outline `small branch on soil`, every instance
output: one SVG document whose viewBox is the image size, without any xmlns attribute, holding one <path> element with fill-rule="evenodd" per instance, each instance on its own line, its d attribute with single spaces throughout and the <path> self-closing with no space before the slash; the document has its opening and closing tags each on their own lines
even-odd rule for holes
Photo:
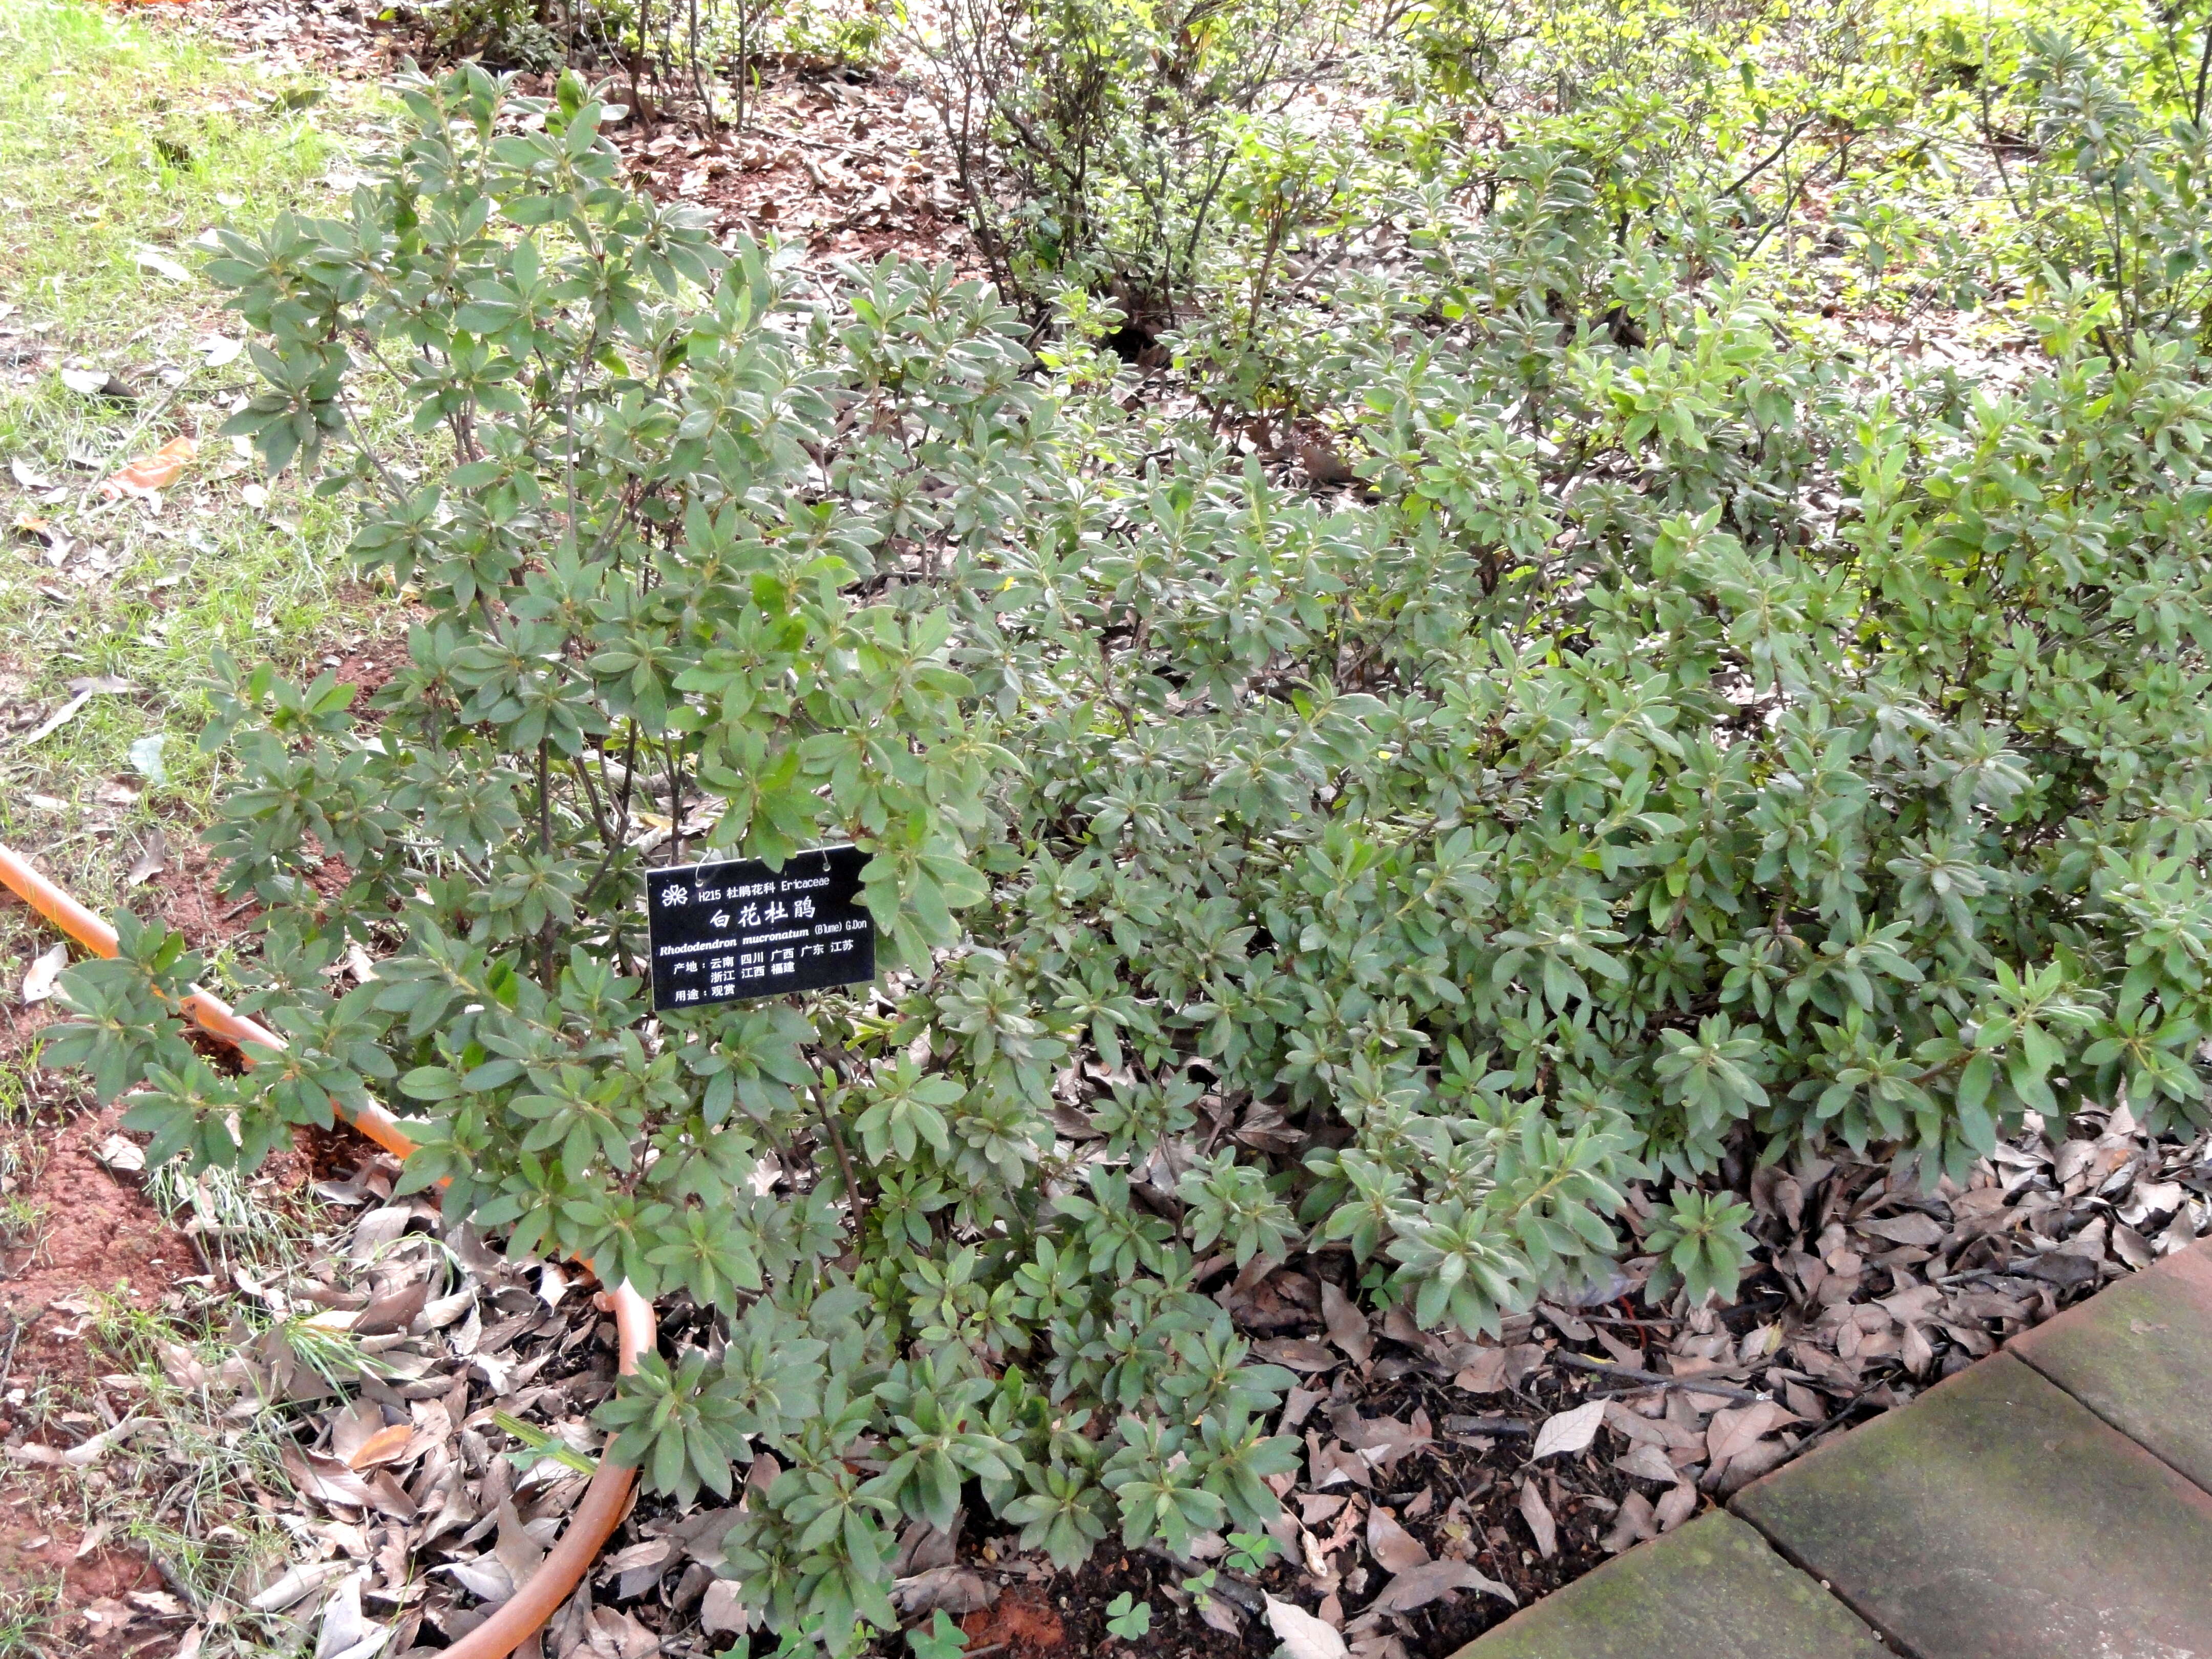
<svg viewBox="0 0 2212 1659">
<path fill-rule="evenodd" d="M 1730 1399 L 1745 1403 L 1765 1403 L 1771 1400 L 1770 1394 L 1743 1389 L 1696 1376 L 1674 1376 L 1559 1351 L 1551 1357 L 1560 1364 L 1595 1374 L 1611 1376 L 1639 1384 L 1638 1391 L 1652 1387 L 1670 1389 Z"/>
<path fill-rule="evenodd" d="M 1507 1437 L 1531 1436 L 1534 1426 L 1527 1420 L 1504 1416 L 1465 1416 L 1454 1414 L 1443 1417 L 1441 1420 L 1443 1428 L 1449 1433 Z"/>
<path fill-rule="evenodd" d="M 149 1549 L 149 1557 L 161 1578 L 189 1607 L 196 1617 L 204 1617 L 206 1612 L 205 1603 L 169 1559 L 160 1552 Z"/>
<path fill-rule="evenodd" d="M 1680 1322 L 1673 1319 L 1639 1319 L 1595 1314 L 1585 1310 L 1575 1310 L 1575 1316 L 1589 1324 L 1626 1328 L 1660 1330 L 1671 1330 L 1676 1328 Z"/>
<path fill-rule="evenodd" d="M 1243 1607 L 1249 1614 L 1264 1611 L 1266 1595 L 1260 1586 L 1240 1576 L 1217 1567 L 1212 1591 Z M 1168 1564 L 1181 1572 L 1190 1572 L 1198 1565 L 1178 1557 L 1158 1545 L 1147 1545 L 1142 1553 Z M 975 1656 L 964 1656 L 963 1659 L 975 1659 Z"/>
</svg>

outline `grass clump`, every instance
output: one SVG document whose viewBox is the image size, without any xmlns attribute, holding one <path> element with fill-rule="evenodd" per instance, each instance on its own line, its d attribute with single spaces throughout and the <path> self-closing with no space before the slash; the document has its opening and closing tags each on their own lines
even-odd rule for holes
<svg viewBox="0 0 2212 1659">
<path fill-rule="evenodd" d="M 100 5 L 30 0 L 0 15 L 0 173 L 8 210 L 0 224 L 0 327 L 15 338 L 14 372 L 0 373 L 0 499 L 14 527 L 0 556 L 0 703 L 12 707 L 17 740 L 0 744 L 0 839 L 46 856 L 52 872 L 99 903 L 121 896 L 123 875 L 153 831 L 167 826 L 181 857 L 206 812 L 218 769 L 193 748 L 205 706 L 193 688 L 217 648 L 303 664 L 359 647 L 380 629 L 388 605 L 335 569 L 344 514 L 279 481 L 265 487 L 216 428 L 252 378 L 214 289 L 198 274 L 198 240 L 216 225 L 333 203 L 345 160 L 379 114 L 375 99 L 342 87 L 325 100 L 192 33 Z M 198 442 L 198 456 L 159 501 L 104 498 L 98 484 L 125 463 L 181 437 Z M 131 689 L 94 695 L 70 721 L 33 745 L 21 741 L 84 683 L 118 681 Z M 72 389 L 64 372 L 114 374 L 127 397 Z M 12 939 L 31 938 L 12 915 L 0 923 Z"/>
</svg>

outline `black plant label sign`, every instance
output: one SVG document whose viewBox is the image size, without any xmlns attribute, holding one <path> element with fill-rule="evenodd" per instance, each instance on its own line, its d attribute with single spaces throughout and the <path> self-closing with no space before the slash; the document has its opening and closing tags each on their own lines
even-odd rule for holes
<svg viewBox="0 0 2212 1659">
<path fill-rule="evenodd" d="M 874 976 L 873 924 L 860 897 L 867 853 L 847 845 L 793 855 L 778 872 L 759 860 L 738 860 L 652 870 L 647 875 L 653 1009 L 666 1012 L 868 980 Z"/>
</svg>

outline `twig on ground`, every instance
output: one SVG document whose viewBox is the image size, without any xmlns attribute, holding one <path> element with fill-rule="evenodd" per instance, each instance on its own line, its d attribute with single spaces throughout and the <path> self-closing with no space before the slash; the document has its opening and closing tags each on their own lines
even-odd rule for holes
<svg viewBox="0 0 2212 1659">
<path fill-rule="evenodd" d="M 11 1327 L 4 1355 L 0 1355 L 0 1390 L 4 1390 L 11 1370 L 13 1356 L 21 1333 L 32 1321 L 25 1321 L 10 1313 Z"/>
<path fill-rule="evenodd" d="M 1498 1437 L 1525 1437 L 1534 1434 L 1534 1425 L 1525 1420 L 1511 1417 L 1447 1415 L 1441 1419 L 1442 1427 L 1449 1433 Z"/>
<path fill-rule="evenodd" d="M 1697 1376 L 1674 1376 L 1559 1351 L 1551 1357 L 1559 1363 L 1594 1374 L 1613 1376 L 1640 1385 L 1637 1391 L 1656 1387 L 1717 1396 L 1747 1403 L 1767 1403 L 1771 1399 L 1771 1394 L 1744 1389 Z"/>
<path fill-rule="evenodd" d="M 1216 1568 L 1212 1591 L 1243 1608 L 1249 1613 L 1257 1613 L 1265 1608 L 1265 1594 L 1259 1585 L 1224 1568 Z M 1142 1553 L 1162 1561 L 1185 1573 L 1206 1565 L 1182 1559 L 1162 1546 L 1147 1544 Z"/>
<path fill-rule="evenodd" d="M 204 1617 L 206 1604 L 168 1558 L 157 1550 L 148 1549 L 149 1557 L 161 1578 L 186 1604 L 196 1617 Z"/>
<path fill-rule="evenodd" d="M 119 458 L 121 465 L 129 465 L 130 452 L 141 437 L 174 404 L 197 374 L 197 366 L 185 371 L 182 378 L 168 389 L 167 392 L 140 416 L 118 443 L 112 447 L 76 500 L 75 513 L 80 516 L 87 511 L 95 493 L 114 475 Z"/>
</svg>

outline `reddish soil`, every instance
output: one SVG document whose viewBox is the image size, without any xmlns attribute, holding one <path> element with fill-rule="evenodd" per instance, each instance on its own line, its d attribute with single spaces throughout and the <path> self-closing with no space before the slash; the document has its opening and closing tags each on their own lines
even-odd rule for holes
<svg viewBox="0 0 2212 1659">
<path fill-rule="evenodd" d="M 1127 1554 L 1103 1547 L 1086 1565 L 1040 1584 L 1006 1584 L 992 1607 L 969 1614 L 962 1622 L 972 1653 L 1002 1644 L 997 1659 L 1266 1659 L 1278 1646 L 1263 1620 L 1245 1620 L 1235 1634 L 1207 1626 L 1179 1586 L 1189 1573 L 1148 1553 Z M 1119 1638 L 1107 1628 L 1108 1607 L 1123 1593 L 1150 1605 L 1152 1617 L 1147 1632 L 1133 1640 Z M 1293 1596 L 1291 1570 L 1278 1564 L 1261 1577 L 1267 1589 L 1288 1600 Z"/>
<path fill-rule="evenodd" d="M 175 1640 L 176 1632 L 140 1624 L 125 1634 L 128 1598 L 132 1593 L 158 1592 L 164 1589 L 159 1571 L 137 1552 L 100 1545 L 78 1558 L 81 1543 L 74 1500 L 48 1507 L 43 1501 L 58 1484 L 52 1478 L 9 1465 L 0 1465 L 0 1589 L 60 1583 L 69 1615 L 40 1634 L 55 1644 L 54 1659 L 118 1659 L 124 1654 L 159 1651 Z"/>
<path fill-rule="evenodd" d="M 220 866 L 195 836 L 187 840 L 185 831 L 169 832 L 166 867 L 149 880 L 147 890 L 155 916 L 198 950 L 224 943 L 248 926 L 249 912 L 238 909 L 236 898 L 225 896 L 219 888 Z"/>
<path fill-rule="evenodd" d="M 383 717 L 368 705 L 410 661 L 408 629 L 420 613 L 410 605 L 402 617 L 380 620 L 375 631 L 350 637 L 333 646 L 337 657 L 325 656 L 317 666 L 317 672 L 329 671 L 338 684 L 356 688 L 356 695 L 349 708 L 359 729 L 374 727 Z M 389 603 L 382 596 L 358 582 L 349 582 L 342 591 L 347 605 L 361 611 L 380 610 Z"/>
<path fill-rule="evenodd" d="M 19 1068 L 27 1064 L 23 1057 L 40 1031 L 59 1017 L 50 1002 L 29 1006 L 0 1006 L 0 1064 Z M 0 896 L 0 903 L 10 902 L 9 899 Z"/>
<path fill-rule="evenodd" d="M 31 1422 L 22 1408 L 0 1399 L 0 1442 L 72 1444 L 82 1433 L 52 1425 L 55 1413 L 82 1410 L 92 1396 L 96 1375 L 113 1366 L 88 1340 L 92 1295 L 110 1292 L 145 1310 L 179 1294 L 179 1282 L 204 1271 L 191 1242 L 143 1192 L 137 1175 L 110 1171 L 96 1153 L 118 1129 L 123 1105 L 90 1110 L 73 1082 L 28 1069 L 25 1057 L 32 1040 L 58 1016 L 45 1006 L 0 1012 L 0 1065 L 26 1072 L 38 1116 L 17 1138 L 16 1168 L 29 1178 L 10 1198 L 25 1200 L 33 1218 L 26 1231 L 0 1234 L 0 1353 L 8 1356 L 0 1389 L 25 1389 L 24 1406 L 44 1408 L 46 1421 Z M 174 1623 L 131 1597 L 158 1595 L 165 1589 L 160 1570 L 138 1550 L 99 1540 L 85 1550 L 85 1499 L 73 1475 L 27 1464 L 0 1451 L 0 1591 L 35 1591 L 58 1584 L 62 1610 L 44 1635 L 57 1659 L 122 1659 L 168 1651 L 178 1636 Z M 335 1137 L 310 1139 L 266 1166 L 283 1190 L 295 1191 L 341 1155 Z"/>
<path fill-rule="evenodd" d="M 805 70 L 765 73 L 743 137 L 726 131 L 709 137 L 680 122 L 633 121 L 612 131 L 635 182 L 662 201 L 683 201 L 710 213 L 718 240 L 735 231 L 803 243 L 809 263 L 818 267 L 844 258 L 871 264 L 889 253 L 974 268 L 977 262 L 966 223 L 966 207 L 952 182 L 956 175 L 934 112 L 899 83 L 895 62 L 877 71 Z"/>
<path fill-rule="evenodd" d="M 98 1160 L 95 1152 L 117 1129 L 124 1111 L 117 1105 L 76 1118 L 52 1134 L 28 1198 L 42 1214 L 36 1249 L 10 1250 L 0 1262 L 8 1277 L 0 1285 L 0 1304 L 22 1328 L 13 1373 L 54 1379 L 88 1376 L 90 1355 L 76 1328 L 83 1316 L 62 1304 L 96 1292 L 114 1292 L 142 1309 L 153 1309 L 176 1279 L 202 1272 L 191 1243 L 164 1218 L 129 1176 L 118 1177 Z"/>
<path fill-rule="evenodd" d="M 146 885 L 154 914 L 196 950 L 206 950 L 252 933 L 262 911 L 258 899 L 225 892 L 221 886 L 222 866 L 195 836 L 188 840 L 183 830 L 169 832 L 166 866 Z M 343 894 L 353 878 L 346 860 L 335 855 L 324 855 L 320 866 L 307 873 L 307 883 L 325 899 Z"/>
<path fill-rule="evenodd" d="M 29 1132 L 43 1141 L 26 1195 L 39 1212 L 38 1233 L 0 1254 L 0 1306 L 13 1350 L 7 1383 L 56 1388 L 72 1407 L 88 1393 L 99 1357 L 82 1335 L 92 1292 L 113 1292 L 142 1310 L 155 1307 L 178 1280 L 200 1270 L 191 1246 L 126 1176 L 118 1177 L 100 1163 L 94 1152 L 117 1129 L 121 1107 L 80 1114 L 57 1129 L 42 1123 Z M 63 1478 L 9 1460 L 0 1463 L 0 1585 L 28 1588 L 59 1582 L 65 1613 L 49 1634 L 62 1653 L 109 1659 L 138 1650 L 156 1635 L 142 1622 L 130 1631 L 131 1593 L 161 1590 L 160 1574 L 148 1559 L 128 1548 L 99 1545 L 82 1554 L 81 1503 Z M 35 1023 L 21 1015 L 11 1021 L 5 1048 L 12 1060 Z M 0 1401 L 0 1437 L 19 1438 L 18 1409 Z"/>
<path fill-rule="evenodd" d="M 390 682 L 397 668 L 407 662 L 407 650 L 404 638 L 380 641 L 360 653 L 346 655 L 331 672 L 338 684 L 359 688 L 351 712 L 366 720 L 371 718 L 367 705 L 369 698 Z"/>
<path fill-rule="evenodd" d="M 0 1254 L 0 1329 L 15 1336 L 5 1386 L 53 1389 L 64 1410 L 79 1409 L 109 1361 L 86 1340 L 91 1294 L 110 1292 L 148 1310 L 177 1293 L 178 1282 L 203 1271 L 191 1243 L 143 1193 L 134 1175 L 112 1173 L 94 1155 L 119 1124 L 123 1107 L 83 1112 L 57 1127 L 41 1122 L 30 1132 L 40 1140 L 36 1176 L 25 1194 L 40 1216 L 38 1237 Z M 161 1574 L 142 1553 L 104 1541 L 82 1553 L 84 1504 L 70 1478 L 0 1455 L 0 1589 L 32 1589 L 59 1583 L 63 1612 L 47 1632 L 57 1659 L 118 1659 L 167 1651 L 177 1628 L 130 1598 L 164 1591 Z M 286 1192 L 301 1189 L 321 1164 L 337 1162 L 337 1138 L 326 1136 L 274 1157 L 266 1167 Z M 20 1409 L 0 1401 L 0 1439 L 66 1443 L 74 1438 L 21 1420 Z M 13 1062 L 29 1021 L 18 1015 L 3 1050 Z"/>
<path fill-rule="evenodd" d="M 1066 1638 L 1063 1623 L 1042 1590 L 1026 1588 L 1008 1588 L 993 1607 L 969 1614 L 962 1623 L 971 1649 L 1000 1645 L 1012 1659 L 1038 1659 L 1060 1653 Z"/>
<path fill-rule="evenodd" d="M 714 237 L 772 232 L 805 249 L 805 263 L 819 269 L 844 258 L 870 263 L 890 252 L 932 262 L 950 258 L 971 274 L 978 264 L 953 166 L 935 115 L 903 83 L 896 56 L 866 70 L 782 54 L 760 54 L 750 63 L 755 85 L 744 134 L 704 132 L 687 87 L 648 80 L 640 107 L 609 132 L 635 182 L 662 201 L 684 201 L 712 215 Z M 334 9 L 301 7 L 289 0 L 200 0 L 183 21 L 228 41 L 282 73 L 318 72 L 356 81 L 382 82 L 410 57 L 436 72 L 436 55 L 417 26 L 371 17 L 359 23 Z M 617 100 L 631 102 L 624 76 L 603 65 L 586 72 L 592 80 L 611 76 Z M 518 88 L 540 96 L 550 90 L 553 76 L 523 72 Z"/>
</svg>

